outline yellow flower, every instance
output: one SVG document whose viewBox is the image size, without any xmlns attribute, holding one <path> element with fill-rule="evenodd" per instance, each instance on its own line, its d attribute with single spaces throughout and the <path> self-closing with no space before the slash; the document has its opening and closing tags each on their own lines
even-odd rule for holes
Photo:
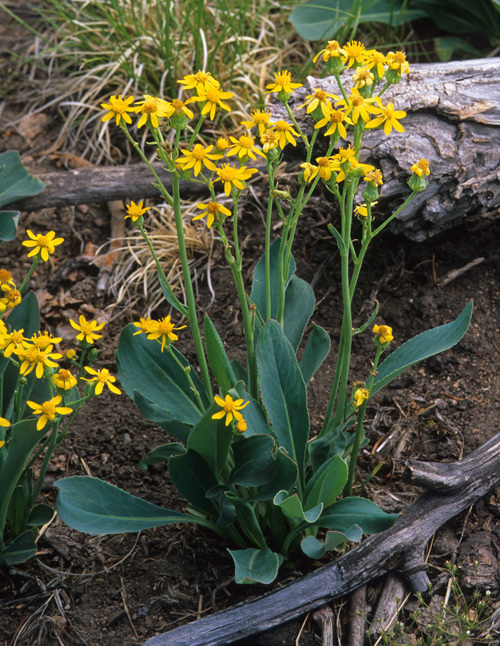
<svg viewBox="0 0 500 646">
<path fill-rule="evenodd" d="M 56 415 L 66 415 L 72 413 L 74 409 L 67 407 L 59 407 L 58 405 L 62 400 L 62 395 L 58 395 L 50 400 L 45 402 L 41 405 L 31 401 L 27 401 L 27 403 L 33 410 L 33 415 L 41 415 L 36 427 L 38 431 L 43 429 L 47 423 L 54 421 Z"/>
<path fill-rule="evenodd" d="M 62 238 L 54 238 L 56 232 L 51 231 L 44 235 L 40 234 L 35 235 L 29 230 L 25 231 L 31 239 L 22 242 L 22 245 L 28 247 L 34 247 L 28 254 L 28 257 L 36 256 L 39 252 L 44 261 L 48 261 L 49 254 L 53 254 L 55 250 L 55 246 L 60 244 L 65 240 Z"/>
<path fill-rule="evenodd" d="M 374 74 L 370 72 L 370 70 L 364 67 L 358 67 L 353 75 L 353 79 L 355 83 L 354 86 L 357 89 L 361 88 L 366 86 L 367 87 L 373 84 L 374 78 Z"/>
<path fill-rule="evenodd" d="M 154 331 L 156 324 L 157 326 L 157 321 L 150 320 L 150 317 L 143 318 L 141 317 L 139 322 L 134 322 L 133 325 L 139 328 L 133 335 L 137 335 L 143 333 L 147 333 L 145 334 L 151 333 Z"/>
<path fill-rule="evenodd" d="M 66 351 L 65 356 L 67 359 L 71 360 L 76 358 L 76 352 L 74 349 L 70 349 Z"/>
<path fill-rule="evenodd" d="M 241 124 L 242 125 L 249 129 L 256 127 L 260 136 L 266 131 L 270 124 L 271 115 L 268 110 L 256 110 L 251 113 L 251 121 L 242 121 Z"/>
<path fill-rule="evenodd" d="M 209 118 L 212 120 L 214 119 L 217 107 L 219 107 L 227 111 L 230 111 L 230 107 L 222 101 L 224 101 L 233 97 L 233 92 L 224 92 L 217 86 L 209 84 L 198 96 L 192 98 L 192 101 L 206 102 L 201 111 L 202 116 L 209 114 Z"/>
<path fill-rule="evenodd" d="M 264 153 L 267 155 L 269 151 L 274 149 L 278 147 L 280 142 L 280 135 L 274 128 L 270 128 L 263 133 L 260 138 Z"/>
<path fill-rule="evenodd" d="M 340 97 L 330 93 L 328 93 L 321 89 L 315 89 L 313 94 L 306 96 L 306 101 L 297 108 L 301 108 L 307 105 L 306 113 L 309 114 L 313 112 L 316 108 L 320 107 L 324 117 L 327 117 L 331 107 L 331 103 L 329 99 L 339 100 Z"/>
<path fill-rule="evenodd" d="M 214 396 L 215 402 L 222 407 L 222 410 L 212 415 L 212 419 L 221 419 L 225 417 L 225 425 L 227 426 L 232 422 L 233 418 L 238 422 L 243 421 L 243 416 L 239 411 L 243 409 L 249 402 L 243 403 L 244 399 L 238 399 L 234 400 L 228 393 L 223 400 L 220 396 Z"/>
<path fill-rule="evenodd" d="M 73 376 L 69 370 L 65 369 L 61 369 L 58 373 L 53 374 L 52 379 L 53 382 L 56 387 L 65 390 L 69 390 L 74 387 L 77 383 L 77 379 Z"/>
<path fill-rule="evenodd" d="M 246 421 L 243 419 L 241 419 L 241 420 L 237 422 L 236 427 L 239 432 L 244 433 L 248 428 Z"/>
<path fill-rule="evenodd" d="M 298 137 L 300 135 L 292 127 L 292 126 L 283 120 L 280 120 L 273 124 L 275 131 L 279 136 L 279 146 L 283 149 L 287 143 L 291 143 L 294 146 L 296 146 L 296 141 L 294 136 Z"/>
<path fill-rule="evenodd" d="M 374 325 L 373 331 L 376 336 L 381 344 L 386 344 L 390 343 L 393 339 L 392 328 L 388 326 L 384 325 Z"/>
<path fill-rule="evenodd" d="M 22 361 L 20 372 L 23 375 L 28 375 L 36 367 L 35 373 L 37 378 L 40 379 L 43 377 L 45 367 L 53 368 L 58 366 L 55 360 L 61 359 L 62 354 L 52 352 L 54 346 L 50 345 L 44 350 L 33 345 L 24 346 L 23 348 L 18 347 L 15 352 Z"/>
<path fill-rule="evenodd" d="M 332 58 L 347 57 L 347 53 L 345 49 L 341 48 L 339 43 L 335 40 L 328 42 L 325 48 L 320 51 L 313 59 L 314 64 L 322 54 L 325 62 Z"/>
<path fill-rule="evenodd" d="M 95 334 L 95 332 L 101 330 L 106 323 L 105 322 L 98 324 L 97 320 L 87 321 L 83 315 L 80 315 L 79 320 L 79 324 L 75 323 L 71 318 L 69 321 L 72 327 L 80 332 L 75 338 L 79 341 L 84 341 L 89 344 L 93 344 L 94 341 L 102 337 L 102 335 Z"/>
<path fill-rule="evenodd" d="M 363 179 L 363 180 L 371 183 L 375 186 L 382 186 L 383 184 L 383 178 L 382 173 L 380 170 L 376 169 L 375 170 L 369 171 Z"/>
<path fill-rule="evenodd" d="M 218 179 L 224 183 L 224 189 L 226 196 L 229 196 L 233 188 L 233 187 L 239 190 L 243 190 L 245 187 L 244 181 L 248 179 L 254 174 L 258 172 L 257 169 L 250 169 L 244 166 L 237 168 L 228 164 L 224 164 L 223 167 L 216 170 L 218 177 Z"/>
<path fill-rule="evenodd" d="M 353 123 L 357 124 L 360 117 L 366 122 L 370 119 L 370 113 L 374 114 L 378 110 L 371 104 L 377 100 L 375 97 L 370 97 L 366 98 L 362 96 L 357 88 L 353 87 L 347 102 L 343 99 L 336 104 L 343 106 L 346 110 L 345 114 L 351 118 Z"/>
<path fill-rule="evenodd" d="M 12 273 L 5 269 L 0 269 L 0 287 L 2 291 L 7 291 L 12 288 L 16 288 L 16 286 L 11 274 Z"/>
<path fill-rule="evenodd" d="M 15 307 L 21 303 L 22 297 L 20 292 L 16 289 L 12 289 L 4 293 L 3 291 L 4 295 L 0 300 L 0 313 L 4 312 L 7 309 L 11 309 Z"/>
<path fill-rule="evenodd" d="M 288 71 L 282 71 L 274 74 L 274 83 L 266 85 L 267 93 L 275 92 L 276 93 L 283 92 L 291 94 L 296 89 L 303 86 L 299 83 L 291 83 L 291 73 Z"/>
<path fill-rule="evenodd" d="M 380 52 L 376 50 L 372 49 L 366 51 L 366 56 L 365 67 L 370 70 L 374 70 L 375 74 L 375 77 L 377 81 L 383 78 L 385 70 L 384 66 L 387 61 L 385 55 Z"/>
<path fill-rule="evenodd" d="M 263 157 L 265 157 L 263 152 L 255 146 L 255 141 L 254 137 L 247 133 L 237 139 L 230 135 L 230 139 L 233 144 L 227 154 L 227 156 L 237 155 L 240 160 L 250 157 L 251 159 L 256 160 L 255 153 Z"/>
<path fill-rule="evenodd" d="M 359 217 L 363 217 L 363 218 L 368 216 L 368 211 L 366 203 L 360 205 L 355 208 L 355 215 Z M 371 206 L 377 205 L 378 201 L 373 201 L 375 202 L 371 202 Z"/>
<path fill-rule="evenodd" d="M 363 401 L 368 399 L 369 397 L 369 391 L 365 388 L 360 388 L 355 391 L 355 392 L 353 396 L 355 401 L 355 404 L 358 408 L 363 402 Z"/>
<path fill-rule="evenodd" d="M 162 99 L 148 95 L 144 95 L 144 100 L 135 103 L 134 111 L 142 115 L 137 125 L 140 129 L 145 123 L 149 121 L 149 125 L 155 128 L 159 128 L 159 118 L 169 117 L 173 114 L 174 110 L 171 103 Z"/>
<path fill-rule="evenodd" d="M 138 205 L 133 201 L 129 202 L 131 203 L 127 205 L 126 204 L 127 214 L 124 219 L 131 218 L 133 222 L 136 222 L 139 218 L 143 216 L 145 212 L 152 207 L 143 207 L 143 201 L 141 200 Z"/>
<path fill-rule="evenodd" d="M 316 160 L 318 164 L 318 175 L 325 181 L 329 181 L 331 178 L 332 172 L 339 170 L 338 164 L 332 158 L 328 157 L 317 157 Z"/>
<path fill-rule="evenodd" d="M 215 149 L 217 153 L 223 153 L 229 148 L 230 144 L 230 143 L 227 139 L 223 137 L 219 137 L 219 138 L 216 143 L 215 148 Z"/>
<path fill-rule="evenodd" d="M 211 153 L 214 147 L 213 145 L 205 147 L 200 144 L 196 144 L 193 149 L 193 151 L 183 150 L 181 151 L 186 157 L 176 160 L 176 164 L 183 170 L 187 170 L 193 168 L 195 177 L 197 177 L 204 166 L 210 170 L 215 171 L 216 167 L 212 160 L 220 160 L 224 155 Z"/>
<path fill-rule="evenodd" d="M 114 376 L 110 375 L 109 370 L 104 368 L 98 371 L 94 369 L 85 366 L 85 370 L 90 374 L 95 376 L 89 379 L 82 377 L 83 380 L 91 382 L 96 382 L 94 393 L 99 396 L 102 393 L 104 385 L 106 385 L 110 391 L 116 394 L 121 394 L 121 391 L 117 387 L 113 385 L 116 380 Z"/>
<path fill-rule="evenodd" d="M 311 182 L 318 173 L 319 169 L 318 167 L 308 162 L 304 162 L 299 166 L 304 169 L 303 172 L 304 180 L 307 182 Z"/>
<path fill-rule="evenodd" d="M 0 427 L 7 427 L 11 425 L 10 421 L 9 421 L 4 418 L 0 417 Z M 2 443 L 1 445 L 3 445 Z"/>
<path fill-rule="evenodd" d="M 401 50 L 396 52 L 389 52 L 386 57 L 386 61 L 390 69 L 396 71 L 400 75 L 404 73 L 409 73 L 409 64 L 406 60 L 405 54 Z"/>
<path fill-rule="evenodd" d="M 195 89 L 198 94 L 201 94 L 207 91 L 208 87 L 212 86 L 216 87 L 220 87 L 220 83 L 216 79 L 212 77 L 210 72 L 199 71 L 195 74 L 190 74 L 185 76 L 184 79 L 176 81 L 183 85 L 185 89 Z"/>
<path fill-rule="evenodd" d="M 54 337 L 46 331 L 44 333 L 40 332 L 31 336 L 30 342 L 37 347 L 42 349 L 46 349 L 50 345 L 56 344 L 61 342 L 62 338 L 58 337 Z"/>
<path fill-rule="evenodd" d="M 430 175 L 429 161 L 423 158 L 420 161 L 411 166 L 410 170 L 420 177 L 425 174 L 426 175 Z"/>
<path fill-rule="evenodd" d="M 216 218 L 219 223 L 222 220 L 218 217 L 220 213 L 224 218 L 232 215 L 231 211 L 218 202 L 213 202 L 213 201 L 206 204 L 201 203 L 197 204 L 197 208 L 205 210 L 204 212 L 194 217 L 193 222 L 202 218 L 207 217 L 207 227 L 210 228 Z"/>
<path fill-rule="evenodd" d="M 347 117 L 344 112 L 340 110 L 336 110 L 331 106 L 330 106 L 325 117 L 316 123 L 315 127 L 316 129 L 328 126 L 327 130 L 325 131 L 324 136 L 328 136 L 333 135 L 337 132 L 344 139 L 346 139 L 347 135 L 346 129 L 343 122 L 345 122 L 351 125 L 354 123 Z"/>
<path fill-rule="evenodd" d="M 386 136 L 390 134 L 393 128 L 399 132 L 404 133 L 404 128 L 397 120 L 406 117 L 406 112 L 395 110 L 393 104 L 389 102 L 386 106 L 376 107 L 373 110 L 375 115 L 378 111 L 380 115 L 369 121 L 366 125 L 367 128 L 374 128 L 384 124 L 384 132 Z"/>
<path fill-rule="evenodd" d="M 4 349 L 4 356 L 8 357 L 19 348 L 23 348 L 26 342 L 24 335 L 23 337 L 24 328 L 19 330 L 14 330 L 10 333 L 5 333 L 0 341 L 0 349 Z"/>
<path fill-rule="evenodd" d="M 347 43 L 343 48 L 346 53 L 342 59 L 344 63 L 347 63 L 347 68 L 354 66 L 362 65 L 366 58 L 366 50 L 364 45 L 358 41 L 353 40 Z"/>
<path fill-rule="evenodd" d="M 179 116 L 184 115 L 191 119 L 194 117 L 193 113 L 190 109 L 185 106 L 193 100 L 189 99 L 185 102 L 181 100 L 177 99 L 173 99 L 171 103 L 173 110 L 172 116 L 176 115 Z"/>
<path fill-rule="evenodd" d="M 116 125 L 120 124 L 122 118 L 126 123 L 131 124 L 132 120 L 127 112 L 135 112 L 136 110 L 130 104 L 134 102 L 134 97 L 130 96 L 123 99 L 121 94 L 117 97 L 114 95 L 110 97 L 109 103 L 104 103 L 100 106 L 109 111 L 102 119 L 103 123 L 115 117 Z"/>
<path fill-rule="evenodd" d="M 174 327 L 170 316 L 163 317 L 164 318 L 154 322 L 154 326 L 151 327 L 151 331 L 147 332 L 147 339 L 154 340 L 161 338 L 161 353 L 163 350 L 168 337 L 168 342 L 178 340 L 178 335 L 174 334 L 174 330 L 178 330 L 186 328 L 187 326 Z"/>
</svg>

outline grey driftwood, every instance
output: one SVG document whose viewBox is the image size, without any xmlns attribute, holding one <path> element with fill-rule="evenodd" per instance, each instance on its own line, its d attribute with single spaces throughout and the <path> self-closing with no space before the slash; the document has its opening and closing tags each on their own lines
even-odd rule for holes
<svg viewBox="0 0 500 646">
<path fill-rule="evenodd" d="M 289 584 L 264 595 L 147 640 L 143 646 L 222 646 L 270 629 L 324 605 L 391 571 L 397 571 L 406 577 L 414 591 L 425 592 L 429 580 L 425 571 L 424 550 L 428 541 L 444 523 L 467 508 L 494 487 L 500 484 L 500 433 L 464 459 L 451 464 L 429 463 L 410 461 L 407 466 L 409 480 L 415 474 L 417 483 L 437 488 L 425 492 L 403 512 L 391 529 L 368 539 L 333 562 Z"/>
<path fill-rule="evenodd" d="M 400 205 L 408 194 L 407 180 L 410 166 L 422 157 L 429 159 L 432 172 L 427 190 L 418 196 L 393 224 L 392 231 L 403 233 L 413 240 L 421 241 L 460 223 L 467 217 L 497 212 L 500 202 L 500 171 L 498 151 L 500 147 L 500 57 L 454 63 L 413 65 L 409 76 L 404 76 L 400 84 L 391 87 L 383 97 L 409 114 L 404 121 L 405 133 L 394 132 L 387 138 L 381 130 L 366 132 L 364 142 L 367 160 L 381 168 L 385 179 L 379 207 L 388 212 Z M 43 193 L 10 205 L 21 210 L 35 210 L 46 207 L 102 202 L 121 199 L 134 200 L 158 196 L 160 192 L 152 185 L 149 171 L 141 164 L 121 167 L 89 168 L 39 175 L 47 185 Z M 319 80 L 309 77 L 305 85 L 292 96 L 293 104 L 300 105 L 311 88 L 319 87 L 338 95 L 335 79 L 329 78 Z M 185 197 L 198 195 L 203 186 L 189 183 L 181 187 Z M 157 169 L 168 186 L 170 179 L 157 163 Z M 276 117 L 282 116 L 276 103 L 272 108 Z"/>
</svg>

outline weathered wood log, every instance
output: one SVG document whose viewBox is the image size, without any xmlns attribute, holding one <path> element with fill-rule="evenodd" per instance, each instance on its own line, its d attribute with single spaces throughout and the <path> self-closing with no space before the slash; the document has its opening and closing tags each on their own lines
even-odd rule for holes
<svg viewBox="0 0 500 646">
<path fill-rule="evenodd" d="M 444 523 L 471 505 L 500 482 L 500 433 L 470 455 L 463 461 L 450 464 L 431 463 L 427 466 L 433 482 L 440 471 L 442 475 L 440 482 L 448 478 L 452 468 L 452 478 L 455 484 L 464 471 L 464 484 L 458 488 L 454 485 L 449 493 L 427 491 L 406 509 L 391 529 L 368 539 L 335 561 L 283 587 L 251 600 L 147 640 L 143 646 L 221 646 L 272 628 L 331 602 L 379 576 L 392 571 L 397 571 L 406 576 L 414 591 L 426 591 L 428 579 L 425 572 L 424 549 L 427 542 Z M 426 469 L 419 463 L 421 473 Z"/>
<path fill-rule="evenodd" d="M 46 183 L 43 191 L 37 195 L 8 204 L 10 208 L 14 208 L 23 211 L 29 211 L 58 206 L 69 206 L 107 202 L 115 200 L 135 200 L 159 197 L 161 193 L 153 183 L 154 179 L 145 164 L 133 164 L 124 166 L 103 168 L 90 166 L 73 170 L 53 172 L 37 175 L 38 179 Z M 204 185 L 181 181 L 180 186 L 181 194 L 186 197 L 208 193 L 208 189 Z M 154 162 L 153 166 L 158 176 L 167 189 L 171 191 L 172 183 L 170 173 L 164 171 L 162 162 Z"/>
<path fill-rule="evenodd" d="M 410 167 L 422 157 L 429 160 L 431 171 L 428 187 L 393 222 L 391 231 L 404 234 L 415 241 L 421 241 L 457 225 L 470 216 L 480 216 L 499 209 L 500 203 L 500 167 L 498 151 L 500 147 L 500 57 L 449 63 L 412 65 L 410 74 L 404 76 L 399 84 L 391 86 L 384 96 L 384 102 L 392 102 L 397 109 L 407 111 L 407 117 L 402 121 L 405 133 L 392 132 L 387 138 L 382 130 L 366 130 L 363 141 L 364 160 L 382 170 L 384 179 L 379 207 L 382 212 L 391 214 L 408 196 L 407 180 L 410 175 Z M 306 95 L 317 87 L 338 95 L 339 90 L 334 77 L 318 79 L 309 76 L 304 87 L 295 91 L 290 100 L 290 106 L 294 108 L 304 102 Z M 289 121 L 281 103 L 273 106 L 273 115 Z M 312 132 L 311 120 L 300 118 L 299 123 L 308 133 Z M 305 114 L 305 109 L 294 109 L 295 114 Z M 350 75 L 344 77 L 348 88 Z"/>
</svg>

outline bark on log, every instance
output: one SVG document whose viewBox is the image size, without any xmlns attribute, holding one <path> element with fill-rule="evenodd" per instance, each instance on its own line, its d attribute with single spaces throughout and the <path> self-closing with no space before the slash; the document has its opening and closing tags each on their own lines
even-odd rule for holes
<svg viewBox="0 0 500 646">
<path fill-rule="evenodd" d="M 411 65 L 410 74 L 404 76 L 399 84 L 391 86 L 384 96 L 384 102 L 393 102 L 397 109 L 407 111 L 407 116 L 403 121 L 405 133 L 392 132 L 387 138 L 382 130 L 366 130 L 363 141 L 364 159 L 383 171 L 384 182 L 378 207 L 389 215 L 406 199 L 408 192 L 407 182 L 411 166 L 422 157 L 429 160 L 431 171 L 428 187 L 396 219 L 392 225 L 392 232 L 403 233 L 412 240 L 421 241 L 457 225 L 470 216 L 480 216 L 499 209 L 500 203 L 500 168 L 498 151 L 500 147 L 500 57 L 453 63 Z M 303 103 L 307 94 L 317 87 L 337 95 L 339 91 L 335 78 L 316 79 L 308 76 L 306 84 L 292 95 L 289 103 L 292 108 Z M 273 114 L 289 121 L 282 105 L 277 104 L 273 109 Z M 312 132 L 311 121 L 299 120 L 299 124 Z M 295 114 L 304 114 L 305 109 L 295 110 Z"/>
<path fill-rule="evenodd" d="M 147 640 L 143 646 L 221 646 L 269 629 L 324 605 L 352 591 L 375 578 L 391 571 L 398 571 L 407 577 L 413 590 L 424 592 L 428 582 L 423 558 L 426 543 L 443 524 L 475 502 L 500 482 L 500 433 L 462 461 L 451 464 L 430 463 L 426 465 L 419 463 L 419 471 L 432 474 L 431 482 L 436 481 L 436 474 L 440 474 L 439 483 L 443 482 L 452 474 L 453 485 L 449 493 L 428 491 L 406 509 L 391 529 L 368 539 L 335 561 L 285 586 L 259 597 Z M 464 476 L 462 484 L 458 485 L 462 472 Z"/>
</svg>

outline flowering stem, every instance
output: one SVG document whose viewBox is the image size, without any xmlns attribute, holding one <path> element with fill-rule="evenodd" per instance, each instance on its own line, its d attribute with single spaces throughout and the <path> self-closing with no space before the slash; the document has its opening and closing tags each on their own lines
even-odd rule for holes
<svg viewBox="0 0 500 646">
<path fill-rule="evenodd" d="M 31 267 L 30 268 L 21 284 L 19 288 L 19 291 L 23 297 L 25 295 L 23 292 L 32 274 L 39 263 L 41 259 L 41 258 L 40 254 L 38 254 L 34 256 Z"/>
<path fill-rule="evenodd" d="M 197 317 L 195 297 L 190 274 L 186 248 L 182 216 L 180 205 L 179 176 L 176 172 L 172 173 L 173 195 L 173 205 L 179 248 L 179 252 L 183 273 L 188 306 L 188 316 L 201 372 L 202 380 L 207 394 L 211 399 L 213 395 L 208 368 L 198 323 Z"/>
<path fill-rule="evenodd" d="M 269 178 L 269 193 L 267 214 L 266 221 L 265 244 L 265 269 L 266 291 L 266 320 L 271 319 L 271 279 L 270 258 L 271 236 L 272 214 L 274 182 L 274 167 L 272 163 L 268 161 L 267 165 Z"/>
<path fill-rule="evenodd" d="M 30 507 L 33 506 L 42 488 L 47 468 L 55 448 L 57 440 L 60 421 L 59 417 L 54 424 L 47 448 L 40 470 L 36 486 L 33 492 L 30 502 Z"/>
<path fill-rule="evenodd" d="M 377 235 L 403 210 L 414 198 L 418 194 L 414 190 L 411 194 L 399 208 L 388 218 L 377 228 L 373 231 L 371 237 L 375 237 Z"/>
<path fill-rule="evenodd" d="M 187 379 L 194 394 L 198 403 L 199 410 L 203 413 L 205 409 L 200 396 L 198 390 L 195 386 L 193 381 L 190 375 L 190 371 L 180 362 L 178 358 L 173 351 L 170 343 L 167 343 L 167 349 L 170 355 L 177 364 L 185 374 Z"/>
</svg>

